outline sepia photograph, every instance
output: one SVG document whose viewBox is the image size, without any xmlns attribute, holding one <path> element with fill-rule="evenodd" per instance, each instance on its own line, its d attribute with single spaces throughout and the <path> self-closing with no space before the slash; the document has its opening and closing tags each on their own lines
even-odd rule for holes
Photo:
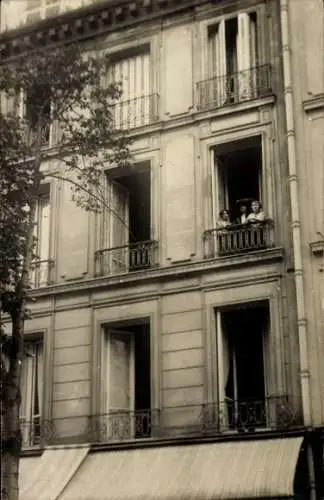
<svg viewBox="0 0 324 500">
<path fill-rule="evenodd" d="M 0 346 L 1 500 L 324 500 L 324 0 L 0 0 Z"/>
</svg>

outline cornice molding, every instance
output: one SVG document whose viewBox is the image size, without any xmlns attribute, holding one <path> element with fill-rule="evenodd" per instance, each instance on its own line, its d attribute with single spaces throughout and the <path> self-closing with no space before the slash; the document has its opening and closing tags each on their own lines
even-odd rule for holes
<svg viewBox="0 0 324 500">
<path fill-rule="evenodd" d="M 241 255 L 211 259 L 183 264 L 174 264 L 166 267 L 154 268 L 143 271 L 120 275 L 97 277 L 65 283 L 59 283 L 46 287 L 34 290 L 30 292 L 30 297 L 39 298 L 97 290 L 130 286 L 157 281 L 172 280 L 213 271 L 217 270 L 221 271 L 249 266 L 263 265 L 269 263 L 282 261 L 284 257 L 284 250 L 280 247 L 273 248 L 250 253 L 247 255 Z"/>
<path fill-rule="evenodd" d="M 44 20 L 36 24 L 29 25 L 1 34 L 0 39 L 0 62 L 9 59 L 40 47 L 44 48 L 57 45 L 77 42 L 139 24 L 170 15 L 174 15 L 183 11 L 190 10 L 207 3 L 212 0 L 106 0 L 106 1 L 62 14 L 62 15 Z"/>
<path fill-rule="evenodd" d="M 303 108 L 306 113 L 311 113 L 320 111 L 324 111 L 324 93 L 320 93 L 322 94 L 317 94 L 308 99 L 303 101 Z"/>
<path fill-rule="evenodd" d="M 324 254 L 324 240 L 319 240 L 310 243 L 310 247 L 313 254 L 313 255 L 318 256 L 323 256 Z"/>
</svg>

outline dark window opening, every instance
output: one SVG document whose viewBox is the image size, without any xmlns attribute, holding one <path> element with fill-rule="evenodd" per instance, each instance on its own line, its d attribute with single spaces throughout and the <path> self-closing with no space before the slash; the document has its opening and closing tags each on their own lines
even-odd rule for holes
<svg viewBox="0 0 324 500">
<path fill-rule="evenodd" d="M 121 172 L 111 174 L 107 177 L 108 203 L 112 209 L 106 212 L 104 218 L 104 228 L 102 246 L 105 250 L 101 251 L 101 273 L 110 274 L 140 270 L 151 267 L 155 265 L 155 245 L 151 238 L 151 176 L 150 167 L 145 165 L 138 165 L 132 169 L 126 169 Z"/>
<path fill-rule="evenodd" d="M 226 54 L 227 74 L 232 74 L 237 72 L 237 40 L 238 22 L 237 18 L 226 20 L 225 25 L 225 34 Z"/>
<path fill-rule="evenodd" d="M 216 163 L 218 183 L 218 190 L 219 210 L 225 208 L 230 211 L 231 222 L 236 222 L 240 216 L 240 204 L 241 200 L 245 200 L 249 212 L 252 200 L 261 200 L 262 153 L 261 144 L 261 138 L 254 139 L 238 141 L 235 143 L 227 144 L 221 148 L 216 148 Z M 224 148 L 224 152 L 220 151 Z"/>
<path fill-rule="evenodd" d="M 147 168 L 142 171 L 132 174 L 117 178 L 116 181 L 125 187 L 129 194 L 129 242 L 134 243 L 142 241 L 150 240 L 151 230 L 151 195 L 150 191 L 151 189 L 150 168 Z"/>
<path fill-rule="evenodd" d="M 30 128 L 30 132 L 34 135 L 36 132 L 39 124 L 41 128 L 42 138 L 42 143 L 49 143 L 50 126 L 49 128 L 51 113 L 50 88 L 45 84 L 38 84 L 28 90 L 26 98 L 26 119 Z"/>
<path fill-rule="evenodd" d="M 221 330 L 218 334 L 222 336 L 220 344 L 223 352 L 219 353 L 223 370 L 220 379 L 224 382 L 224 387 L 220 387 L 220 399 L 225 401 L 229 429 L 252 429 L 266 425 L 267 421 L 265 397 L 266 393 L 266 379 L 264 351 L 268 336 L 269 314 L 268 305 L 263 304 L 254 306 L 229 309 L 221 312 Z"/>
</svg>

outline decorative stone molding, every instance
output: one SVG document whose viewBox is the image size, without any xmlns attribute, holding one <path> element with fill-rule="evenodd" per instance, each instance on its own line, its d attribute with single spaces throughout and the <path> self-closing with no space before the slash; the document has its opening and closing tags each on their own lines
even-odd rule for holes
<svg viewBox="0 0 324 500">
<path fill-rule="evenodd" d="M 324 254 L 324 240 L 319 240 L 310 243 L 310 247 L 313 254 L 313 255 L 318 256 L 323 256 Z"/>
<path fill-rule="evenodd" d="M 40 47 L 47 47 L 53 45 L 80 41 L 155 19 L 176 14 L 182 11 L 194 9 L 198 6 L 210 2 L 207 0 L 110 0 L 68 12 L 59 16 L 43 20 L 37 24 L 33 24 L 1 34 L 0 39 L 0 62 L 7 59 Z"/>
<path fill-rule="evenodd" d="M 315 95 L 308 99 L 303 101 L 303 108 L 306 113 L 311 113 L 320 111 L 324 111 L 324 93 L 319 94 Z"/>
<path fill-rule="evenodd" d="M 178 279 L 200 275 L 214 271 L 218 271 L 241 268 L 261 266 L 271 263 L 275 263 L 282 262 L 284 258 L 284 250 L 280 247 L 275 247 L 269 249 L 227 257 L 208 259 L 182 264 L 175 264 L 171 266 L 159 267 L 137 272 L 119 275 L 88 278 L 81 280 L 77 280 L 66 283 L 57 283 L 53 285 L 33 290 L 29 293 L 31 297 L 38 298 L 53 296 L 57 296 L 63 294 L 90 292 L 92 290 L 108 289 L 114 287 L 135 286 L 139 284 L 159 282 L 162 280 Z"/>
</svg>

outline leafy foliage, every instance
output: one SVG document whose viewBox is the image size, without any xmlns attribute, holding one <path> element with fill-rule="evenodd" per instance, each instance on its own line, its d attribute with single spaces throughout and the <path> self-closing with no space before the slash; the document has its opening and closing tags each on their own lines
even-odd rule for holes
<svg viewBox="0 0 324 500">
<path fill-rule="evenodd" d="M 73 198 L 78 205 L 86 210 L 100 211 L 105 204 L 105 198 L 102 186 L 103 171 L 106 166 L 126 166 L 130 159 L 128 134 L 116 129 L 114 121 L 114 106 L 120 97 L 122 90 L 119 84 L 107 81 L 109 62 L 108 57 L 82 52 L 77 45 L 70 45 L 63 48 L 36 50 L 0 67 L 0 312 L 1 400 L 4 425 L 4 452 L 16 458 L 20 451 L 19 410 L 20 400 L 19 381 L 24 350 L 23 333 L 29 297 L 29 273 L 35 254 L 34 221 L 37 201 L 44 181 L 51 177 L 59 182 L 70 182 Z M 12 334 L 8 336 L 4 333 L 2 318 L 4 313 L 11 318 Z M 11 474 L 6 470 L 6 477 Z"/>
</svg>

